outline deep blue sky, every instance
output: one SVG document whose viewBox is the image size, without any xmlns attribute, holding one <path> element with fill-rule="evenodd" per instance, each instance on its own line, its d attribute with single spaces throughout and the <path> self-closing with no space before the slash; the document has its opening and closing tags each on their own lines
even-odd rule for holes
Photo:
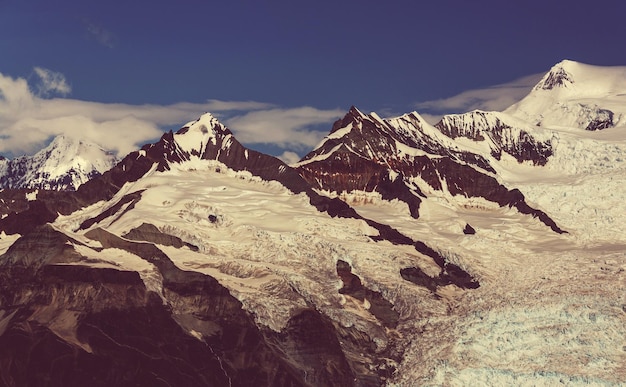
<svg viewBox="0 0 626 387">
<path fill-rule="evenodd" d="M 404 0 L 318 1 L 275 0 L 265 1 L 135 0 L 131 1 L 47 0 L 0 0 L 0 73 L 11 77 L 32 78 L 35 66 L 62 73 L 72 88 L 70 98 L 87 101 L 135 104 L 169 104 L 179 102 L 200 102 L 208 99 L 264 102 L 283 107 L 311 106 L 320 109 L 347 109 L 353 104 L 365 111 L 404 113 L 415 109 L 416 103 L 448 97 L 464 91 L 506 82 L 531 74 L 543 72 L 564 58 L 599 65 L 625 65 L 626 1 L 426 1 Z"/>
<path fill-rule="evenodd" d="M 529 74 L 544 71 L 557 62 L 566 58 L 593 64 L 625 65 L 626 2 L 620 1 L 341 1 L 172 1 L 60 1 L 0 0 L 0 73 L 26 77 L 35 65 L 63 73 L 72 85 L 72 98 L 111 102 L 140 103 L 166 103 L 215 99 L 254 100 L 295 106 L 310 105 L 322 108 L 347 108 L 353 104 L 368 110 L 390 109 L 407 112 L 415 102 L 449 96 L 465 90 L 505 82 Z M 99 42 L 88 28 L 98 29 L 109 36 L 109 42 Z"/>
</svg>

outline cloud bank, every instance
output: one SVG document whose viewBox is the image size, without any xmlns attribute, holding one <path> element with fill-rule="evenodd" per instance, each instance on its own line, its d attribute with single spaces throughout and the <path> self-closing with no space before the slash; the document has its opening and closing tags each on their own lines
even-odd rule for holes
<svg viewBox="0 0 626 387">
<path fill-rule="evenodd" d="M 290 151 L 286 151 L 279 155 L 275 156 L 287 164 L 290 165 L 297 163 L 301 158 L 297 153 Z"/>
<path fill-rule="evenodd" d="M 225 120 L 229 127 L 235 128 L 237 137 L 242 143 L 259 143 L 260 138 L 265 143 L 271 143 L 284 148 L 309 149 L 318 144 L 327 132 L 312 131 L 307 128 L 313 125 L 330 123 L 346 113 L 341 110 L 321 110 L 310 107 L 301 107 L 289 109 L 276 108 L 267 110 L 254 111 Z"/>
<path fill-rule="evenodd" d="M 310 127 L 321 124 L 330 124 L 345 113 L 339 110 L 323 110 L 310 107 L 282 108 L 272 104 L 253 101 L 233 101 L 209 100 L 202 103 L 183 102 L 169 105 L 136 105 L 92 102 L 60 97 L 70 94 L 71 88 L 63 75 L 37 66 L 34 70 L 37 79 L 31 85 L 23 78 L 13 78 L 0 73 L 0 153 L 11 157 L 23 154 L 32 154 L 40 149 L 55 136 L 62 134 L 93 142 L 122 156 L 148 142 L 153 141 L 160 137 L 165 129 L 177 129 L 181 125 L 196 118 L 205 112 L 211 112 L 229 127 L 243 144 L 271 144 L 282 148 L 286 151 L 282 156 L 292 161 L 295 157 L 293 150 L 307 150 L 318 143 L 326 132 L 319 132 Z"/>
<path fill-rule="evenodd" d="M 472 110 L 501 111 L 507 108 L 520 100 L 527 95 L 544 74 L 535 74 L 518 79 L 514 81 L 485 88 L 466 91 L 454 96 L 448 98 L 428 101 L 417 103 L 415 107 L 421 110 L 426 110 L 432 113 L 464 113 Z"/>
</svg>

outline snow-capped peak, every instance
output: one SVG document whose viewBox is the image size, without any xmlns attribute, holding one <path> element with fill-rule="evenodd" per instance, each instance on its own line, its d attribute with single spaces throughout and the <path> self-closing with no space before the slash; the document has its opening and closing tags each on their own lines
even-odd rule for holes
<svg viewBox="0 0 626 387">
<path fill-rule="evenodd" d="M 192 130 L 196 130 L 203 131 L 202 126 L 212 128 L 218 126 L 224 128 L 224 126 L 219 122 L 217 118 L 208 112 L 203 113 L 198 119 L 189 122 L 183 126 L 183 128 L 179 130 L 179 132 L 184 131 L 185 128 Z"/>
<path fill-rule="evenodd" d="M 218 136 L 228 136 L 232 134 L 219 120 L 210 113 L 207 112 L 194 121 L 189 122 L 175 133 L 175 140 L 181 150 L 193 154 L 201 154 L 209 141 L 215 146 Z"/>
<path fill-rule="evenodd" d="M 105 150 L 96 144 L 63 135 L 59 135 L 46 147 L 32 156 L 23 156 L 10 160 L 6 160 L 0 167 L 0 186 L 4 188 L 32 188 L 56 190 L 76 190 L 78 186 L 92 178 L 103 173 L 115 165 L 117 159 L 113 153 Z"/>
<path fill-rule="evenodd" d="M 407 113 L 397 117 L 388 118 L 384 120 L 386 124 L 392 127 L 396 133 L 406 138 L 410 138 L 414 142 L 418 141 L 418 139 L 425 137 L 431 137 L 441 141 L 445 141 L 444 137 L 431 125 L 420 116 L 417 112 L 413 111 L 414 112 Z"/>
<path fill-rule="evenodd" d="M 532 90 L 550 90 L 556 87 L 567 87 L 574 82 L 571 73 L 565 69 L 568 68 L 575 67 L 576 63 L 568 60 L 564 60 L 551 68 L 551 69 L 540 81 Z"/>
<path fill-rule="evenodd" d="M 348 115 L 353 117 L 366 118 L 369 116 L 367 115 L 360 110 L 355 106 L 351 106 L 351 107 L 348 112 Z"/>
<path fill-rule="evenodd" d="M 110 160 L 114 159 L 113 154 L 105 150 L 96 144 L 73 138 L 63 135 L 58 135 L 48 146 L 36 155 L 45 154 L 44 164 L 49 168 L 51 175 L 61 175 L 68 172 L 64 169 L 68 166 L 89 168 L 89 164 L 102 173 L 111 166 Z"/>
<path fill-rule="evenodd" d="M 626 66 L 617 66 L 609 67 L 584 64 L 569 60 L 565 60 L 555 65 L 551 69 L 524 99 L 505 110 L 508 114 L 529 122 L 533 125 L 557 128 L 574 128 L 590 130 L 597 130 L 620 126 L 626 124 Z"/>
<path fill-rule="evenodd" d="M 569 60 L 565 60 L 553 66 L 550 70 L 533 89 L 531 93 L 546 91 L 551 91 L 550 94 L 566 95 L 576 97 L 588 97 L 600 98 L 616 94 L 623 93 L 626 86 L 626 66 L 598 66 L 581 63 Z"/>
</svg>

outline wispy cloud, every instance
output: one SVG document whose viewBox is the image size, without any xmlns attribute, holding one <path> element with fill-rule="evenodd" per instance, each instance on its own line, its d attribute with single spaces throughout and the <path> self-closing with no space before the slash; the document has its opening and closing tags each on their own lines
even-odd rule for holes
<svg viewBox="0 0 626 387">
<path fill-rule="evenodd" d="M 52 96 L 69 94 L 71 90 L 63 74 L 39 67 L 34 69 L 38 77 L 34 85 L 29 85 L 25 78 L 13 78 L 0 73 L 0 153 L 10 156 L 35 153 L 53 137 L 62 134 L 94 142 L 105 148 L 124 155 L 145 143 L 156 139 L 162 135 L 164 129 L 176 129 L 181 125 L 196 118 L 204 112 L 211 112 L 228 125 L 240 141 L 246 144 L 271 144 L 282 148 L 286 151 L 282 156 L 288 161 L 295 157 L 288 151 L 308 149 L 318 143 L 325 133 L 314 130 L 315 125 L 331 123 L 344 113 L 338 110 L 322 110 L 309 107 L 281 108 L 273 104 L 254 101 L 225 101 L 212 99 L 201 103 L 184 102 L 167 105 L 135 105 L 92 102 Z"/>
<path fill-rule="evenodd" d="M 416 108 L 420 110 L 425 110 L 431 113 L 461 113 L 477 109 L 488 111 L 502 111 L 520 100 L 528 94 L 532 88 L 541 78 L 544 74 L 534 74 L 510 82 L 489 87 L 482 89 L 469 90 L 448 98 L 421 102 L 416 104 Z"/>
<path fill-rule="evenodd" d="M 290 151 L 286 151 L 276 157 L 278 158 L 287 164 L 290 165 L 294 164 L 300 160 L 301 158 L 297 153 Z"/>
<path fill-rule="evenodd" d="M 234 130 L 237 137 L 241 142 L 253 144 L 264 143 L 271 143 L 282 147 L 303 148 L 309 148 L 318 144 L 326 133 L 310 130 L 309 126 L 320 124 L 330 124 L 346 112 L 341 110 L 322 110 L 311 107 L 300 107 L 288 109 L 277 108 L 268 110 L 252 111 L 240 116 L 236 116 L 226 120 L 226 124 Z"/>
<path fill-rule="evenodd" d="M 38 93 L 39 96 L 49 96 L 55 94 L 64 96 L 69 94 L 71 92 L 71 88 L 67 82 L 64 75 L 58 72 L 56 72 L 40 67 L 35 67 L 34 70 L 35 74 L 39 77 L 39 81 L 37 85 Z"/>
<path fill-rule="evenodd" d="M 88 36 L 91 39 L 93 39 L 102 45 L 109 48 L 115 48 L 116 39 L 115 35 L 110 31 L 106 29 L 102 26 L 92 21 L 87 19 L 83 19 L 83 23 Z"/>
</svg>

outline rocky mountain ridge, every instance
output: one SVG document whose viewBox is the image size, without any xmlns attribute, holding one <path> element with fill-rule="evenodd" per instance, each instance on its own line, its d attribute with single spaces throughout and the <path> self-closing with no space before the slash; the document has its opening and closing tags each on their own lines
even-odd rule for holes
<svg viewBox="0 0 626 387">
<path fill-rule="evenodd" d="M 376 114 L 366 115 L 353 106 L 344 118 L 335 123 L 331 132 L 319 146 L 304 157 L 295 167 L 311 186 L 319 190 L 337 193 L 359 191 L 379 193 L 385 200 L 398 199 L 408 204 L 412 216 L 418 219 L 420 203 L 426 196 L 420 188 L 426 185 L 432 189 L 466 197 L 480 197 L 503 206 L 515 207 L 522 213 L 537 217 L 555 232 L 563 232 L 547 214 L 540 210 L 531 208 L 518 190 L 506 188 L 493 177 L 494 169 L 485 157 L 452 141 L 459 130 L 451 124 L 450 117 L 445 117 L 435 128 L 428 124 L 415 112 L 397 118 L 382 120 Z M 474 120 L 470 124 L 474 129 L 490 135 L 492 149 L 491 154 L 500 159 L 502 149 L 516 155 L 519 161 L 533 160 L 536 164 L 545 164 L 550 153 L 549 142 L 538 144 L 528 133 L 517 130 L 501 125 L 498 120 L 482 126 Z"/>
</svg>

